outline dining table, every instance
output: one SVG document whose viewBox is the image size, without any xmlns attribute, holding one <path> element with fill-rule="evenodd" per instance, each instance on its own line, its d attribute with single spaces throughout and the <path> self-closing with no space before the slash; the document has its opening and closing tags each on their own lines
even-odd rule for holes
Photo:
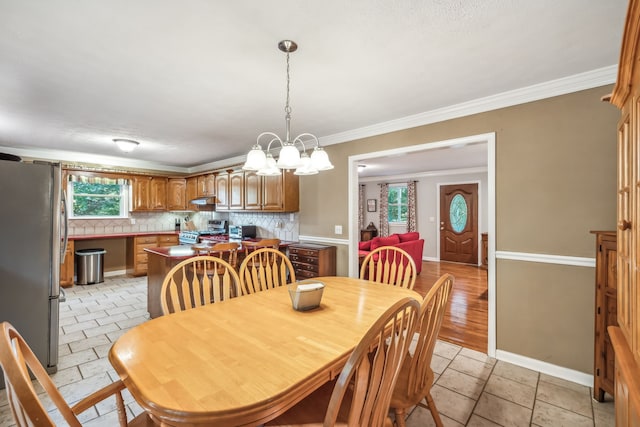
<svg viewBox="0 0 640 427">
<path fill-rule="evenodd" d="M 287 286 L 242 296 L 149 320 L 131 329 L 118 338 L 108 353 L 110 362 L 139 405 L 155 420 L 164 425 L 257 426 L 275 418 L 339 374 L 350 354 L 371 326 L 394 303 L 408 296 L 421 301 L 422 297 L 415 291 L 355 278 L 328 276 L 305 280 L 325 284 L 319 307 L 306 311 L 294 310 Z"/>
</svg>

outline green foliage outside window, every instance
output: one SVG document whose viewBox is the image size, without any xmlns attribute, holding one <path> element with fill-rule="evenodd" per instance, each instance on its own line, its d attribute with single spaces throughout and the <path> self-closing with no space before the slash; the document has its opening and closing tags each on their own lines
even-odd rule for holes
<svg viewBox="0 0 640 427">
<path fill-rule="evenodd" d="M 406 185 L 402 186 L 391 186 L 390 184 L 388 191 L 388 222 L 406 222 L 408 210 L 408 197 Z"/>
<path fill-rule="evenodd" d="M 121 213 L 122 187 L 117 184 L 103 184 L 76 182 L 72 184 L 73 186 L 73 217 L 99 217 L 112 216 L 119 217 Z"/>
</svg>

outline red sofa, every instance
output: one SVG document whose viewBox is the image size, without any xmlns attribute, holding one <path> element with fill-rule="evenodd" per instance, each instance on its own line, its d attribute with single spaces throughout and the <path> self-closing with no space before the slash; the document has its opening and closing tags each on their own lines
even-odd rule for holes
<svg viewBox="0 0 640 427">
<path fill-rule="evenodd" d="M 415 262 L 417 274 L 421 273 L 422 263 L 422 258 L 424 242 L 424 239 L 420 239 L 419 232 L 409 232 L 407 233 L 398 233 L 383 237 L 376 237 L 371 240 L 363 242 L 359 242 L 359 255 L 362 259 L 371 251 L 381 246 L 394 246 L 402 249 L 408 253 Z"/>
</svg>

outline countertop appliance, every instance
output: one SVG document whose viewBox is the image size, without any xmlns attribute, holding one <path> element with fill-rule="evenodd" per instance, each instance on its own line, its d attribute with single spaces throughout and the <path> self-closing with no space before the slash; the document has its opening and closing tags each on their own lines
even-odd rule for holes
<svg viewBox="0 0 640 427">
<path fill-rule="evenodd" d="M 63 261 L 68 238 L 67 229 L 66 201 L 62 187 L 61 165 L 43 162 L 25 163 L 16 161 L 0 160 L 0 186 L 3 202 L 0 207 L 0 276 L 0 321 L 9 321 L 22 335 L 44 367 L 51 373 L 56 372 L 58 360 L 60 281 L 60 266 Z M 0 370 L 0 387 L 4 387 L 4 380 Z"/>
<path fill-rule="evenodd" d="M 229 225 L 229 238 L 233 239 L 256 238 L 257 234 L 257 230 L 255 225 Z"/>
</svg>

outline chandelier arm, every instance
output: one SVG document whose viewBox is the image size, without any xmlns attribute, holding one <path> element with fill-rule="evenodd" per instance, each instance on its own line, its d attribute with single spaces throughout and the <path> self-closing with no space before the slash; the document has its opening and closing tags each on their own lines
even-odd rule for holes
<svg viewBox="0 0 640 427">
<path fill-rule="evenodd" d="M 279 136 L 272 132 L 264 132 L 257 136 L 256 144 L 262 148 L 262 147 L 259 142 L 262 137 L 267 135 L 273 138 L 269 141 L 269 142 L 265 151 L 267 152 L 270 150 L 271 144 L 275 141 L 279 142 L 282 146 L 284 144 L 283 143 Z"/>
</svg>

